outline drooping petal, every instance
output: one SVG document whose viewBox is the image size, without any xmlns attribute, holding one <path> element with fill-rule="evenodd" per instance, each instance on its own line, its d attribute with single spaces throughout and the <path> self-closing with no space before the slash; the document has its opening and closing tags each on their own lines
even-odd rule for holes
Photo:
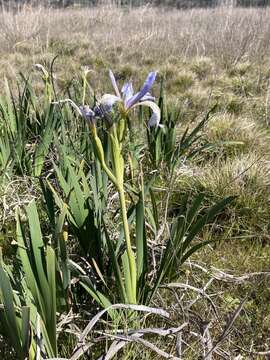
<svg viewBox="0 0 270 360">
<path fill-rule="evenodd" d="M 115 92 L 116 96 L 120 98 L 121 97 L 120 92 L 117 85 L 115 77 L 112 71 L 113 70 L 109 70 L 109 74 L 111 82 Z"/>
<path fill-rule="evenodd" d="M 87 105 L 81 105 L 79 106 L 70 99 L 66 99 L 56 102 L 52 102 L 52 104 L 69 103 L 72 105 L 72 106 L 84 119 L 92 124 L 95 124 L 96 120 L 96 115 L 94 111 Z"/>
<path fill-rule="evenodd" d="M 95 116 L 96 116 L 94 111 L 87 105 L 81 105 L 83 106 L 79 106 L 80 111 L 82 116 L 89 122 L 93 124 L 95 123 Z"/>
<path fill-rule="evenodd" d="M 114 95 L 108 94 L 104 94 L 101 99 L 100 102 L 101 105 L 109 111 L 112 109 L 113 105 L 117 102 L 122 101 L 120 97 Z"/>
<path fill-rule="evenodd" d="M 148 75 L 146 80 L 144 84 L 141 88 L 140 91 L 127 101 L 127 108 L 129 108 L 133 106 L 143 98 L 149 91 L 153 85 L 154 82 L 156 77 L 156 72 L 150 72 Z"/>
<path fill-rule="evenodd" d="M 94 113 L 96 118 L 100 118 L 106 121 L 107 126 L 109 127 L 112 125 L 113 121 L 112 117 L 111 116 L 112 107 L 109 107 L 100 103 L 98 103 L 93 109 Z"/>
<path fill-rule="evenodd" d="M 161 124 L 160 123 L 160 114 L 159 114 L 155 112 L 153 112 L 148 122 L 148 127 L 150 128 L 156 126 L 154 127 L 158 127 L 163 128 L 165 126 Z"/>
<path fill-rule="evenodd" d="M 133 87 L 131 82 L 128 82 L 124 84 L 121 90 L 122 93 L 124 98 L 125 105 L 125 107 L 128 101 L 133 95 L 134 94 Z"/>
<path fill-rule="evenodd" d="M 157 104 L 151 101 L 144 101 L 136 104 L 133 106 L 138 106 L 140 105 L 150 107 L 152 111 L 153 112 L 151 117 L 148 123 L 148 127 L 159 126 L 161 127 L 160 122 L 161 114 L 160 109 Z"/>
<path fill-rule="evenodd" d="M 148 93 L 144 96 L 142 97 L 140 101 L 155 101 L 155 97 L 153 96 L 149 93 Z"/>
</svg>

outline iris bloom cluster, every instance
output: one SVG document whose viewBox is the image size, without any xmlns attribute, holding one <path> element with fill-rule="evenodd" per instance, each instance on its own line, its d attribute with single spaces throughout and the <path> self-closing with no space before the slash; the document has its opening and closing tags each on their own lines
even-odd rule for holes
<svg viewBox="0 0 270 360">
<path fill-rule="evenodd" d="M 111 81 L 115 94 L 107 94 L 103 95 L 97 105 L 92 109 L 87 105 L 80 106 L 79 109 L 80 114 L 90 123 L 95 123 L 97 117 L 105 117 L 110 114 L 113 110 L 114 105 L 117 104 L 121 114 L 123 117 L 127 117 L 130 110 L 137 106 L 148 106 L 152 111 L 151 119 L 147 122 L 149 127 L 160 126 L 160 110 L 156 103 L 154 102 L 155 98 L 149 93 L 152 87 L 156 77 L 156 72 L 150 72 L 147 77 L 144 84 L 138 92 L 134 94 L 132 82 L 130 81 L 125 83 L 120 92 L 115 78 L 115 77 L 112 71 L 110 70 L 109 74 Z"/>
</svg>

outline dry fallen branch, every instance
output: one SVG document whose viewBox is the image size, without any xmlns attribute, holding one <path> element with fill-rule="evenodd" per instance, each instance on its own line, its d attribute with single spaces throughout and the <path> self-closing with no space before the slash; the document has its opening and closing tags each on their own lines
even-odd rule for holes
<svg viewBox="0 0 270 360">
<path fill-rule="evenodd" d="M 212 273 L 213 277 L 218 280 L 223 281 L 231 282 L 239 284 L 251 279 L 252 278 L 260 276 L 270 276 L 270 272 L 256 272 L 252 273 L 244 274 L 240 276 L 237 276 L 223 272 L 223 271 L 216 268 L 212 268 Z"/>
<path fill-rule="evenodd" d="M 243 275 L 238 276 L 231 274 L 228 273 L 222 270 L 212 266 L 210 267 L 212 268 L 208 269 L 197 263 L 189 261 L 187 264 L 188 266 L 196 268 L 213 277 L 214 279 L 226 282 L 230 282 L 238 284 L 244 283 L 244 282 L 249 280 L 255 277 L 264 276 L 270 276 L 270 272 L 264 271 L 266 272 L 258 272 L 242 274 Z"/>
<path fill-rule="evenodd" d="M 163 309 L 156 308 L 140 305 L 115 304 L 101 311 L 92 318 L 82 333 L 70 359 L 71 360 L 75 360 L 79 358 L 81 356 L 91 347 L 92 343 L 85 343 L 86 338 L 95 325 L 104 314 L 108 311 L 114 309 L 116 310 L 121 309 L 126 309 L 128 310 L 144 312 L 154 314 L 167 318 L 169 318 L 169 314 L 168 312 L 163 310 Z"/>
<path fill-rule="evenodd" d="M 145 334 L 155 334 L 161 336 L 166 336 L 176 334 L 182 331 L 189 323 L 185 323 L 180 326 L 176 328 L 163 329 L 157 328 L 152 328 L 129 331 L 127 335 L 121 335 L 105 334 L 109 337 L 119 339 L 112 343 L 107 353 L 102 355 L 98 360 L 109 360 L 121 349 L 126 345 L 131 342 L 138 342 L 149 348 L 153 351 L 162 356 L 166 358 L 179 359 L 179 357 L 173 357 L 165 352 L 156 347 L 155 345 L 146 340 L 140 338 Z"/>
<path fill-rule="evenodd" d="M 235 311 L 227 323 L 222 333 L 218 339 L 215 344 L 206 355 L 205 354 L 204 360 L 208 360 L 210 355 L 218 348 L 219 344 L 225 340 L 231 329 L 235 321 L 238 317 L 243 308 L 243 307 L 246 302 L 247 298 L 244 298 Z"/>
<path fill-rule="evenodd" d="M 176 288 L 188 290 L 188 289 L 200 294 L 202 296 L 206 298 L 210 304 L 216 316 L 218 316 L 217 310 L 215 305 L 211 298 L 206 294 L 204 289 L 200 289 L 195 287 L 188 284 L 178 283 L 170 283 L 163 286 L 161 287 L 166 288 Z"/>
<path fill-rule="evenodd" d="M 109 357 L 107 353 L 106 355 L 99 358 L 98 360 L 109 360 L 124 346 L 128 343 L 135 342 L 143 345 L 148 348 L 152 351 L 166 359 L 179 360 L 181 359 L 178 357 L 173 356 L 164 351 L 160 349 L 149 341 L 142 338 L 141 339 L 142 334 L 135 334 L 131 335 L 122 335 L 114 336 L 121 341 L 121 348 L 117 342 L 113 342 L 113 348 L 109 350 Z"/>
</svg>

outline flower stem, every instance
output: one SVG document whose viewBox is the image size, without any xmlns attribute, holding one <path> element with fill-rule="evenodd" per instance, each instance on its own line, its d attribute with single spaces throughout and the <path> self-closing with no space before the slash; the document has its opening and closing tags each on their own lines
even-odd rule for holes
<svg viewBox="0 0 270 360">
<path fill-rule="evenodd" d="M 95 149 L 102 167 L 115 186 L 117 190 L 119 197 L 122 221 L 126 246 L 126 251 L 123 255 L 122 258 L 124 269 L 124 274 L 127 297 L 127 302 L 136 304 L 137 276 L 135 256 L 132 248 L 128 221 L 126 204 L 124 186 L 124 162 L 121 151 L 121 144 L 119 144 L 115 127 L 114 127 L 110 137 L 111 141 L 113 171 L 110 170 L 105 161 L 103 147 L 101 142 L 97 134 L 95 125 L 91 128 L 95 143 Z"/>
<path fill-rule="evenodd" d="M 125 199 L 125 196 L 123 187 L 120 187 L 118 190 L 119 194 L 121 211 L 122 218 L 123 222 L 124 232 L 126 242 L 127 250 L 128 254 L 130 254 L 132 250 L 130 237 L 128 221 L 127 214 Z"/>
<path fill-rule="evenodd" d="M 137 280 L 136 271 L 136 265 L 134 253 L 132 249 L 130 235 L 128 220 L 127 215 L 125 196 L 123 185 L 118 188 L 118 190 L 120 202 L 121 213 L 123 224 L 125 239 L 126 243 L 126 247 L 128 259 L 131 285 L 131 290 L 132 294 L 130 294 L 129 299 L 132 303 L 136 303 L 136 289 L 137 283 L 136 285 Z"/>
</svg>

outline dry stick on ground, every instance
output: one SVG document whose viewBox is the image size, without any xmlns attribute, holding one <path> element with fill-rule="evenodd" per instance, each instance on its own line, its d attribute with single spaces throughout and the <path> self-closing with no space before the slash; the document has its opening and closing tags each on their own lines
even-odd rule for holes
<svg viewBox="0 0 270 360">
<path fill-rule="evenodd" d="M 67 313 L 69 314 L 63 315 L 60 319 L 60 320 L 57 325 L 57 335 L 58 337 L 62 330 L 63 332 L 64 327 L 69 324 L 77 318 L 80 316 L 78 314 L 74 314 L 72 309 Z"/>
<path fill-rule="evenodd" d="M 225 327 L 222 333 L 218 339 L 215 344 L 206 355 L 204 358 L 204 360 L 210 359 L 209 358 L 209 356 L 217 349 L 220 344 L 221 343 L 225 340 L 231 329 L 233 324 L 240 314 L 240 313 L 243 308 L 243 307 L 247 300 L 247 298 L 248 297 L 244 298 L 237 308 L 228 322 Z"/>
<path fill-rule="evenodd" d="M 175 357 L 160 349 L 158 347 L 147 340 L 141 338 L 139 335 L 135 334 L 134 335 L 128 336 L 129 335 L 123 336 L 114 336 L 120 340 L 124 341 L 124 345 L 128 342 L 135 342 L 143 345 L 148 348 L 152 351 L 156 353 L 157 355 L 161 356 L 166 359 L 178 360 L 182 360 L 180 358 L 176 357 Z M 99 360 L 110 360 L 115 353 L 113 352 L 108 358 L 107 356 L 99 358 Z M 120 349 L 116 350 L 119 351 Z"/>
<path fill-rule="evenodd" d="M 222 270 L 212 266 L 209 270 L 201 265 L 191 261 L 189 261 L 188 265 L 199 269 L 205 273 L 206 273 L 210 275 L 215 279 L 220 281 L 236 283 L 242 283 L 254 277 L 263 276 L 270 276 L 270 272 L 264 271 L 266 272 L 260 272 L 248 273 L 237 276 L 230 274 L 227 273 Z"/>
<path fill-rule="evenodd" d="M 182 331 L 181 331 L 177 334 L 176 339 L 176 355 L 181 358 L 182 358 Z"/>
<path fill-rule="evenodd" d="M 254 277 L 263 276 L 270 276 L 270 272 L 257 272 L 244 274 L 240 276 L 237 276 L 223 272 L 223 271 L 216 268 L 212 267 L 212 276 L 216 279 L 221 281 L 237 283 L 239 284 L 244 282 Z"/>
<path fill-rule="evenodd" d="M 101 311 L 97 314 L 91 319 L 86 327 L 83 331 L 75 348 L 72 356 L 70 360 L 76 360 L 88 350 L 92 343 L 85 343 L 86 338 L 96 324 L 105 313 L 109 310 L 127 309 L 128 310 L 144 312 L 151 314 L 155 314 L 169 319 L 169 313 L 159 308 L 150 307 L 142 305 L 115 304 Z"/>
<path fill-rule="evenodd" d="M 149 348 L 153 351 L 162 356 L 166 358 L 172 358 L 179 359 L 179 357 L 174 357 L 159 349 L 153 344 L 146 340 L 140 338 L 145 334 L 155 334 L 161 336 L 167 336 L 176 334 L 182 331 L 189 323 L 185 323 L 180 326 L 176 328 L 162 329 L 164 328 L 155 328 L 151 329 L 151 328 L 146 329 L 136 330 L 129 331 L 127 335 L 117 335 L 100 332 L 100 333 L 109 337 L 119 339 L 112 343 L 107 353 L 101 356 L 98 360 L 107 360 L 111 359 L 114 355 L 128 343 L 133 342 L 138 342 Z"/>
<path fill-rule="evenodd" d="M 215 279 L 220 281 L 238 284 L 241 284 L 255 277 L 265 276 L 268 277 L 270 276 L 270 272 L 258 272 L 243 274 L 239 276 L 232 275 L 225 272 L 212 266 L 210 270 L 203 266 L 194 262 L 189 261 L 189 266 L 192 267 L 197 268 L 203 272 L 210 275 Z M 236 344 L 232 342 L 236 347 L 251 355 L 265 356 L 270 354 L 270 350 L 258 352 L 245 349 Z M 236 310 L 236 315 L 238 316 L 243 307 L 246 297 Z M 224 340 L 222 337 L 224 337 L 224 330 L 219 341 L 220 342 Z M 231 320 L 235 321 L 236 318 L 232 317 Z M 230 321 L 230 326 L 234 325 Z M 215 350 L 210 350 L 215 352 L 216 352 L 216 348 Z M 227 334 L 229 330 L 228 328 Z"/>
<path fill-rule="evenodd" d="M 175 288 L 182 288 L 185 290 L 193 290 L 199 294 L 195 300 L 191 302 L 192 306 L 202 296 L 211 301 L 210 303 L 213 304 L 212 299 L 207 295 L 205 293 L 206 288 L 211 284 L 214 279 L 238 283 L 242 283 L 251 278 L 257 276 L 265 275 L 269 276 L 270 273 L 266 272 L 259 272 L 255 273 L 247 274 L 237 277 L 226 273 L 218 269 L 212 267 L 210 271 L 204 267 L 200 265 L 195 263 L 189 262 L 189 265 L 199 269 L 204 272 L 213 276 L 207 283 L 203 289 L 196 288 L 188 284 L 182 284 L 178 283 L 174 284 L 169 284 L 163 287 L 171 290 L 175 290 Z M 240 304 L 226 325 L 224 329 L 216 342 L 213 346 L 211 336 L 209 330 L 210 323 L 207 323 L 204 327 L 202 335 L 198 334 L 191 331 L 192 334 L 201 339 L 201 341 L 204 353 L 204 360 L 210 360 L 213 352 L 217 353 L 224 358 L 228 358 L 229 355 L 227 353 L 221 354 L 218 348 L 219 344 L 224 341 L 230 332 L 233 325 L 235 321 L 239 315 L 247 299 L 247 296 Z M 178 344 L 178 355 L 179 353 L 179 348 L 182 356 L 182 338 L 181 340 L 181 345 Z M 263 355 L 268 354 L 268 350 L 264 352 L 258 352 L 258 354 Z M 184 314 L 186 309 L 181 302 L 181 308 Z M 251 354 L 251 351 L 247 350 L 245 351 Z M 207 353 L 204 349 L 208 349 Z M 215 305 L 213 309 L 216 309 Z M 177 299 L 179 300 L 177 295 Z"/>
<path fill-rule="evenodd" d="M 214 303 L 210 297 L 205 293 L 204 289 L 200 289 L 195 287 L 188 284 L 178 283 L 170 283 L 168 284 L 160 287 L 163 288 L 175 288 L 183 289 L 187 290 L 188 289 L 193 291 L 201 295 L 207 299 L 211 306 L 216 316 L 218 317 L 218 315 L 216 307 Z"/>
<path fill-rule="evenodd" d="M 214 278 L 210 278 L 210 279 L 202 289 L 202 295 L 203 293 L 205 297 L 206 294 L 206 291 L 207 289 L 211 284 L 214 280 Z M 190 309 L 200 298 L 199 294 L 197 297 L 198 298 L 196 298 L 192 301 L 190 302 L 189 307 Z M 215 307 L 215 312 L 217 316 L 217 312 Z"/>
<path fill-rule="evenodd" d="M 266 351 L 256 351 L 248 350 L 244 348 L 241 347 L 233 342 L 233 345 L 239 349 L 240 350 L 244 352 L 249 354 L 250 355 L 266 356 L 270 355 L 270 350 Z"/>
<path fill-rule="evenodd" d="M 203 354 L 206 360 L 212 360 L 212 353 L 210 352 L 213 346 L 212 344 L 212 340 L 211 335 L 209 330 L 211 323 L 210 321 L 209 323 L 205 324 L 204 329 L 202 336 L 202 340 Z M 208 356 L 205 354 L 209 354 Z"/>
<path fill-rule="evenodd" d="M 117 339 L 111 345 L 107 353 L 102 355 L 98 360 L 109 360 L 120 351 L 123 347 L 129 343 L 134 342 L 140 343 L 146 347 L 157 353 L 159 355 L 165 358 L 172 359 L 176 359 L 180 360 L 180 358 L 172 356 L 164 351 L 158 348 L 157 346 L 146 340 L 140 338 L 145 334 L 155 334 L 161 336 L 168 336 L 176 334 L 184 329 L 189 323 L 183 323 L 182 325 L 176 328 L 162 329 L 164 328 L 150 328 L 146 329 L 136 330 L 129 331 L 127 335 L 105 333 L 100 331 L 96 331 L 94 332 L 103 335 L 100 339 L 105 340 L 106 338 L 113 339 Z M 76 360 L 80 358 L 84 354 L 88 351 L 89 348 L 93 346 L 93 342 L 84 343 L 83 347 L 79 347 L 73 354 L 70 360 Z"/>
<path fill-rule="evenodd" d="M 190 308 L 202 297 L 205 297 L 211 305 L 216 317 L 218 318 L 217 310 L 215 305 L 211 298 L 206 294 L 206 290 L 210 285 L 214 279 L 212 277 L 202 289 L 197 288 L 188 284 L 174 283 L 168 284 L 161 287 L 166 288 L 174 291 L 177 301 L 184 314 L 190 312 Z M 203 352 L 203 356 L 209 353 L 209 354 L 206 358 L 207 360 L 211 360 L 212 356 L 210 352 L 212 348 L 212 340 L 209 329 L 211 322 L 204 322 L 200 317 L 199 326 L 202 330 L 202 334 L 195 334 L 199 338 L 202 345 Z M 178 293 L 174 290 L 179 288 L 186 290 L 184 291 L 190 290 L 194 291 L 199 294 L 195 299 L 188 304 L 188 307 L 183 307 L 182 302 L 178 299 Z M 179 343 L 178 341 L 178 347 L 177 351 L 178 355 L 180 350 L 182 354 L 181 344 L 179 348 Z"/>
</svg>

